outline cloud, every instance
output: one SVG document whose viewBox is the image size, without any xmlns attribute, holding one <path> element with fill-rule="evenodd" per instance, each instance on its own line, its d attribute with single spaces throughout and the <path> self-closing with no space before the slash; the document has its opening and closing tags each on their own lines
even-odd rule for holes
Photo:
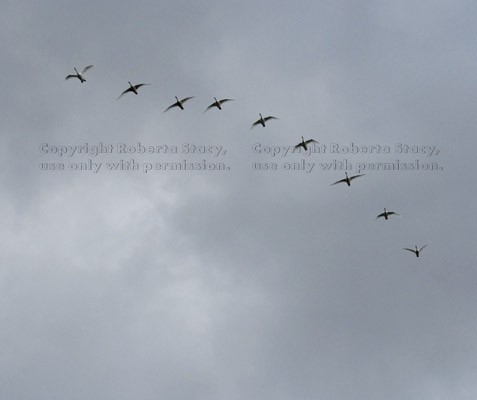
<svg viewBox="0 0 477 400">
<path fill-rule="evenodd" d="M 354 398 L 464 399 L 475 397 L 474 246 L 476 232 L 471 219 L 475 191 L 470 181 L 474 155 L 473 64 L 474 7 L 464 3 L 450 9 L 447 5 L 356 3 L 260 3 L 214 2 L 197 6 L 182 2 L 63 3 L 51 1 L 40 6 L 7 3 L 0 28 L 5 53 L 1 127 L 2 241 L 4 250 L 0 255 L 1 397 L 11 399 L 99 398 L 222 398 L 239 399 Z M 231 168 L 223 171 L 109 171 L 106 162 L 149 163 L 216 162 Z M 329 185 L 344 176 L 344 168 L 322 169 L 325 164 L 358 166 L 395 162 L 439 164 L 441 171 L 368 169 L 351 185 Z M 294 153 L 286 156 L 254 153 L 254 145 L 292 147 L 303 137 L 317 140 L 328 150 L 308 155 Z M 112 146 L 113 152 L 102 154 L 79 153 L 73 156 L 41 153 L 42 143 L 52 146 Z M 130 146 L 176 146 L 177 152 L 117 153 L 120 142 Z M 436 147 L 440 154 L 395 154 L 395 144 Z M 223 155 L 182 153 L 183 145 L 223 147 Z M 85 83 L 63 80 L 68 73 L 94 63 Z M 195 96 L 185 109 L 162 113 L 175 97 Z M 128 83 L 152 83 L 141 92 L 115 100 Z M 203 112 L 214 96 L 236 99 L 221 110 Z M 249 130 L 259 113 L 279 117 L 273 124 Z M 101 163 L 99 172 L 71 170 L 71 164 Z M 352 152 L 353 146 L 370 149 L 380 145 L 392 148 L 390 153 Z M 384 207 L 397 211 L 401 218 L 374 221 Z M 419 258 L 401 249 L 431 242 Z M 64 171 L 41 171 L 40 163 L 64 163 Z M 253 170 L 253 163 L 276 163 L 277 170 Z M 310 164 L 311 172 L 283 168 Z M 344 151 L 331 153 L 333 143 Z"/>
</svg>

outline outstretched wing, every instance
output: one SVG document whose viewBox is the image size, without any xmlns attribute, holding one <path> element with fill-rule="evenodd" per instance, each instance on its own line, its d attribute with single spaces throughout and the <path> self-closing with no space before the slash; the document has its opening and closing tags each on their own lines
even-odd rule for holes
<svg viewBox="0 0 477 400">
<path fill-rule="evenodd" d="M 225 103 L 226 102 L 232 101 L 235 99 L 221 99 L 220 101 L 219 99 L 219 104 Z"/>
<path fill-rule="evenodd" d="M 424 248 L 428 246 L 429 243 L 423 246 L 419 249 L 419 252 L 423 250 Z"/>
<path fill-rule="evenodd" d="M 251 129 L 252 129 L 256 126 L 262 123 L 260 122 L 262 121 L 258 120 L 252 124 Z"/>
<path fill-rule="evenodd" d="M 166 112 L 171 109 L 178 106 L 178 103 L 177 102 L 173 104 L 166 108 L 163 112 Z"/>
<path fill-rule="evenodd" d="M 340 183 L 345 182 L 347 181 L 345 177 L 344 179 L 337 181 L 331 184 L 330 186 L 333 185 Z"/>
<path fill-rule="evenodd" d="M 189 100 L 194 98 L 196 96 L 190 96 L 192 97 L 187 97 L 181 100 L 181 103 L 183 103 Z"/>
<path fill-rule="evenodd" d="M 133 91 L 131 90 L 133 89 L 129 88 L 127 89 L 121 93 L 119 97 L 116 99 L 118 100 L 125 94 L 130 91 Z"/>
<path fill-rule="evenodd" d="M 408 251 L 409 251 L 413 253 L 416 253 L 415 249 L 405 248 L 401 248 Z"/>
<path fill-rule="evenodd" d="M 76 78 L 75 77 L 77 78 L 77 75 L 69 75 L 65 77 L 65 80 L 72 78 Z"/>
<path fill-rule="evenodd" d="M 218 107 L 217 106 L 215 102 L 213 103 L 207 107 L 204 111 L 204 113 L 210 109 L 214 107 Z"/>
<path fill-rule="evenodd" d="M 93 67 L 95 66 L 93 65 L 89 65 L 85 67 L 84 68 L 81 73 L 82 74 L 83 74 Z"/>
<path fill-rule="evenodd" d="M 152 85 L 149 83 L 141 83 L 133 86 L 135 87 L 133 88 L 137 89 L 142 86 L 147 85 Z"/>
<path fill-rule="evenodd" d="M 264 118 L 264 121 L 267 121 L 271 119 L 279 119 L 273 116 L 268 116 Z"/>
<path fill-rule="evenodd" d="M 317 141 L 313 139 L 308 139 L 310 140 L 305 141 L 306 144 L 313 143 L 319 143 Z"/>
<path fill-rule="evenodd" d="M 361 174 L 357 175 L 350 177 L 349 178 L 350 181 L 354 179 L 365 175 L 366 174 Z"/>
</svg>

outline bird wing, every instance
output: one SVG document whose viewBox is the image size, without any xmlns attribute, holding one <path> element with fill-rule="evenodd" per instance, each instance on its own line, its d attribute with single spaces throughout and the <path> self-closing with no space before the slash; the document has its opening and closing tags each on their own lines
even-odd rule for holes
<svg viewBox="0 0 477 400">
<path fill-rule="evenodd" d="M 65 77 L 65 80 L 72 78 L 77 77 L 77 75 L 69 75 Z"/>
<path fill-rule="evenodd" d="M 262 123 L 260 122 L 262 121 L 258 120 L 252 124 L 251 129 L 252 129 L 257 125 Z"/>
<path fill-rule="evenodd" d="M 365 175 L 366 174 L 361 174 L 357 175 L 350 177 L 349 178 L 350 181 L 354 179 Z"/>
<path fill-rule="evenodd" d="M 185 102 L 195 97 L 196 96 L 190 96 L 192 97 L 187 97 L 181 100 L 181 102 Z"/>
<path fill-rule="evenodd" d="M 95 65 L 89 65 L 85 67 L 84 68 L 81 73 L 82 74 L 83 74 L 93 67 Z"/>
<path fill-rule="evenodd" d="M 271 119 L 279 119 L 273 116 L 268 116 L 264 118 L 264 121 L 267 121 Z"/>
<path fill-rule="evenodd" d="M 173 104 L 166 108 L 164 111 L 165 112 L 171 109 L 172 108 L 177 107 L 178 105 L 177 101 L 176 103 Z"/>
<path fill-rule="evenodd" d="M 125 94 L 133 89 L 129 88 L 127 89 L 121 93 L 119 97 L 116 99 L 118 100 Z"/>
<path fill-rule="evenodd" d="M 297 144 L 294 148 L 295 149 L 297 149 L 301 147 L 304 147 L 303 143 L 301 143 Z"/>
<path fill-rule="evenodd" d="M 338 184 L 339 183 L 346 182 L 347 181 L 345 177 L 344 179 L 337 181 L 331 184 L 332 185 Z"/>
<path fill-rule="evenodd" d="M 423 246 L 419 249 L 419 252 L 423 250 L 424 248 L 428 246 L 429 243 Z"/>
<path fill-rule="evenodd" d="M 233 101 L 235 99 L 222 99 L 218 101 L 220 105 L 221 104 L 229 101 Z"/>
<path fill-rule="evenodd" d="M 217 106 L 215 102 L 213 103 L 207 107 L 204 111 L 204 113 L 210 109 L 215 106 L 216 108 Z"/>
<path fill-rule="evenodd" d="M 377 219 L 381 217 L 384 217 L 385 215 L 386 214 L 382 213 L 380 214 L 375 218 Z"/>
<path fill-rule="evenodd" d="M 392 212 L 387 212 L 388 215 L 395 215 L 399 216 L 400 215 L 395 212 L 390 211 Z"/>
<path fill-rule="evenodd" d="M 133 88 L 137 89 L 142 86 L 146 85 L 150 85 L 150 83 L 141 83 L 133 86 L 135 87 Z"/>
<path fill-rule="evenodd" d="M 310 140 L 305 141 L 306 144 L 313 143 L 313 142 L 318 143 L 317 141 L 313 139 L 308 139 Z"/>
<path fill-rule="evenodd" d="M 416 250 L 414 249 L 407 248 L 403 248 L 401 249 L 407 250 L 411 252 L 416 253 Z"/>
</svg>

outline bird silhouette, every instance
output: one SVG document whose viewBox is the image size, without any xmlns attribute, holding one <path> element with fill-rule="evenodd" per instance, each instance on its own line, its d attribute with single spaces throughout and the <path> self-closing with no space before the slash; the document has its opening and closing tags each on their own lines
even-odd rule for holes
<svg viewBox="0 0 477 400">
<path fill-rule="evenodd" d="M 346 177 L 345 178 L 335 182 L 330 185 L 333 185 L 344 182 L 347 183 L 348 186 L 351 186 L 351 182 L 352 180 L 365 175 L 366 174 L 360 174 L 350 177 L 349 178 L 346 171 L 345 173 Z"/>
<path fill-rule="evenodd" d="M 317 141 L 313 139 L 308 139 L 310 140 L 305 141 L 303 135 L 302 137 L 302 141 L 295 146 L 294 148 L 297 149 L 301 147 L 303 147 L 306 152 L 307 148 L 307 145 L 311 143 L 318 143 Z"/>
<path fill-rule="evenodd" d="M 216 107 L 220 110 L 222 110 L 222 109 L 221 105 L 226 102 L 232 101 L 235 99 L 225 99 L 217 100 L 215 96 L 214 99 L 215 101 L 211 104 L 205 109 L 204 113 L 210 109 L 214 107 Z"/>
<path fill-rule="evenodd" d="M 70 79 L 71 78 L 77 78 L 82 82 L 80 83 L 86 82 L 86 81 L 83 76 L 83 74 L 93 67 L 95 65 L 89 65 L 85 67 L 84 67 L 80 74 L 76 68 L 74 68 L 76 74 L 71 74 L 66 76 L 65 79 L 66 80 Z"/>
<path fill-rule="evenodd" d="M 384 216 L 385 220 L 388 220 L 388 216 L 390 215 L 394 215 L 398 216 L 400 215 L 395 212 L 391 211 L 387 211 L 385 207 L 384 210 L 384 212 L 378 215 L 376 218 L 377 219 Z"/>
<path fill-rule="evenodd" d="M 415 249 L 405 248 L 402 249 L 407 250 L 411 252 L 415 253 L 416 257 L 419 257 L 420 253 L 424 248 L 428 246 L 428 244 L 425 245 L 418 249 L 417 245 L 416 247 L 415 245 Z"/>
<path fill-rule="evenodd" d="M 136 95 L 138 94 L 137 89 L 142 86 L 146 85 L 150 85 L 150 83 L 143 83 L 134 85 L 133 86 L 129 80 L 128 82 L 130 86 L 129 88 L 123 91 L 117 99 L 118 100 L 125 94 L 129 92 L 132 92 L 136 94 Z"/>
<path fill-rule="evenodd" d="M 265 126 L 266 121 L 273 119 L 279 119 L 273 116 L 268 116 L 264 118 L 261 113 L 260 115 L 259 113 L 260 117 L 257 121 L 252 124 L 251 129 L 260 124 L 260 126 L 261 124 L 264 128 Z"/>
<path fill-rule="evenodd" d="M 177 96 L 175 96 L 176 102 L 171 105 L 164 110 L 164 112 L 165 112 L 171 109 L 171 108 L 178 107 L 182 110 L 184 110 L 184 108 L 183 103 L 195 97 L 195 96 L 188 97 L 184 98 L 181 100 L 179 100 Z"/>
</svg>

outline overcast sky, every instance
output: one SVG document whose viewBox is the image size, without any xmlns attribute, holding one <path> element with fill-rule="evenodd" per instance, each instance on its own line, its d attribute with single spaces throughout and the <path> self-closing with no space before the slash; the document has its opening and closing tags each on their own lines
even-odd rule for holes
<svg viewBox="0 0 477 400">
<path fill-rule="evenodd" d="M 5 0 L 0 14 L 1 72 L 1 136 L 0 369 L 0 398 L 11 400 L 157 399 L 252 400 L 474 400 L 477 396 L 477 230 L 475 222 L 476 99 L 477 5 L 470 1 L 208 1 L 46 1 Z M 310 154 L 291 151 L 302 137 L 320 142 Z M 95 66 L 84 74 L 85 82 L 64 77 L 91 64 Z M 151 83 L 116 100 L 129 83 Z M 108 170 L 123 159 L 138 170 Z M 279 118 L 250 129 L 260 114 Z M 346 176 L 364 174 L 350 184 L 330 185 Z M 203 113 L 215 98 L 233 100 Z M 164 113 L 176 98 L 196 97 Z M 418 257 L 402 248 L 428 245 Z M 384 208 L 400 215 L 375 220 Z M 112 151 L 96 155 L 93 148 L 102 144 Z M 194 146 L 196 150 L 221 153 L 183 153 Z M 188 170 L 170 169 L 186 163 Z M 150 146 L 156 153 L 139 153 Z"/>
</svg>

